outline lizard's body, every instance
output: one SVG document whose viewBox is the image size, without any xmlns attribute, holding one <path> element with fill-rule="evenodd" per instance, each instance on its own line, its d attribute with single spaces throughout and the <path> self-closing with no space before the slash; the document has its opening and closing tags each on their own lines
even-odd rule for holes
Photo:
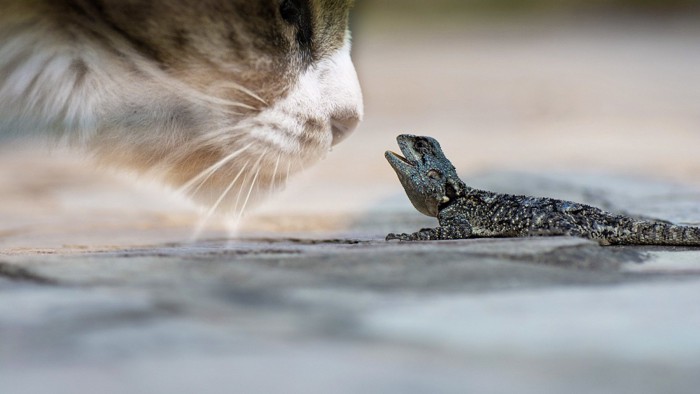
<svg viewBox="0 0 700 394">
<path fill-rule="evenodd" d="M 392 152 L 387 152 L 386 157 L 396 172 L 413 205 L 421 212 L 438 218 L 439 227 L 424 229 L 412 234 L 388 234 L 387 240 L 396 239 L 408 241 L 421 240 L 446 240 L 479 237 L 571 236 L 583 237 L 597 241 L 601 244 L 674 245 L 700 245 L 700 227 L 679 226 L 659 221 L 642 220 L 607 212 L 595 207 L 570 201 L 495 193 L 471 188 L 459 179 L 453 166 L 444 155 L 437 141 L 429 137 L 402 135 L 397 139 L 406 159 Z"/>
</svg>

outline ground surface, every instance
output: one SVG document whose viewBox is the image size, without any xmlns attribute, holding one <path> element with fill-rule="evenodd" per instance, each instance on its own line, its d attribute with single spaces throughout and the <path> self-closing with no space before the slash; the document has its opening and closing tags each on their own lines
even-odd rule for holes
<svg viewBox="0 0 700 394">
<path fill-rule="evenodd" d="M 355 53 L 366 92 L 367 120 L 355 136 L 336 149 L 323 164 L 304 175 L 231 234 L 220 221 L 199 226 L 197 213 L 181 201 L 117 175 L 93 171 L 81 161 L 57 151 L 52 157 L 6 147 L 0 161 L 0 393 L 187 393 L 194 392 L 387 393 L 483 392 L 554 393 L 608 392 L 613 393 L 697 392 L 700 377 L 700 252 L 689 248 L 607 247 L 572 238 L 502 239 L 409 244 L 383 242 L 382 235 L 435 224 L 412 209 L 382 156 L 399 131 L 435 135 L 471 185 L 498 191 L 558 197 L 590 203 L 611 210 L 700 225 L 700 131 L 699 29 L 685 23 L 655 24 L 597 22 L 570 26 L 531 24 L 518 27 L 477 26 L 428 35 L 358 28 Z"/>
</svg>

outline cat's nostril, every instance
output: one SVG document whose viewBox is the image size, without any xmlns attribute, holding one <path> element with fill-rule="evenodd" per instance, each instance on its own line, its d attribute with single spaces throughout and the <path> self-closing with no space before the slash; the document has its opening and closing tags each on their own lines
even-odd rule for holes
<svg viewBox="0 0 700 394">
<path fill-rule="evenodd" d="M 341 142 L 351 134 L 359 124 L 360 120 L 359 116 L 347 116 L 345 117 L 335 117 L 331 119 L 332 135 L 332 145 L 334 146 Z"/>
</svg>

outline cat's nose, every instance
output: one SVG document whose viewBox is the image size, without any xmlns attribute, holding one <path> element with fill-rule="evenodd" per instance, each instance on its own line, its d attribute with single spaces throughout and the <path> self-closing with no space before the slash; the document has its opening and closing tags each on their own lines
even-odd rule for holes
<svg viewBox="0 0 700 394">
<path fill-rule="evenodd" d="M 355 129 L 363 118 L 363 100 L 361 88 L 356 71 L 350 56 L 350 45 L 349 41 L 332 56 L 322 61 L 318 68 L 321 80 L 318 98 L 320 106 L 326 110 L 327 117 L 330 121 L 332 136 L 332 145 L 338 144 L 350 135 Z"/>
<path fill-rule="evenodd" d="M 333 117 L 331 120 L 332 134 L 332 145 L 334 146 L 346 139 L 357 127 L 361 120 L 361 115 L 357 113 L 353 112 Z"/>
</svg>

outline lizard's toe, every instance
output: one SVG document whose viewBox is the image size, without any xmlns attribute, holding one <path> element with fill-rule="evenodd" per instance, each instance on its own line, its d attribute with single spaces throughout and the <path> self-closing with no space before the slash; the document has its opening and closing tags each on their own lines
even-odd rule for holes
<svg viewBox="0 0 700 394">
<path fill-rule="evenodd" d="M 410 234 L 402 233 L 398 234 L 394 233 L 391 233 L 386 236 L 386 241 L 393 241 L 391 240 L 400 241 L 412 241 L 413 239 L 411 235 Z"/>
</svg>

